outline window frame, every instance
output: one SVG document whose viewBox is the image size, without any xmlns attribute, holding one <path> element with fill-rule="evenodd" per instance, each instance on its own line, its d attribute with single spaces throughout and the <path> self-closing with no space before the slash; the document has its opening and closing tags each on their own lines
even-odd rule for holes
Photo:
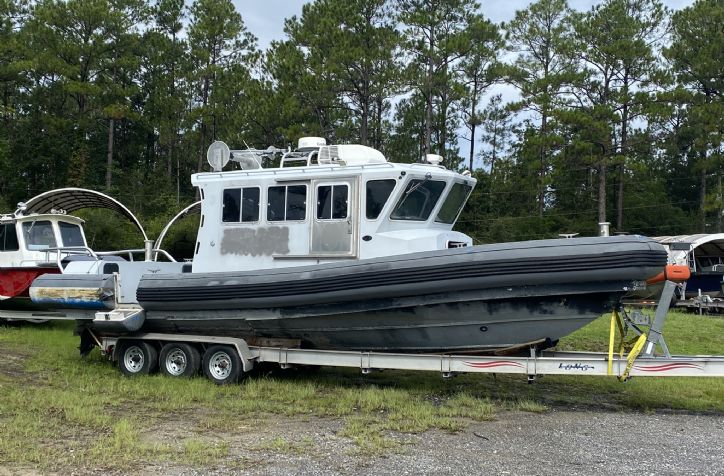
<svg viewBox="0 0 724 476">
<path fill-rule="evenodd" d="M 36 220 L 22 222 L 21 229 L 22 239 L 26 249 L 29 251 L 44 251 L 53 248 L 58 248 L 58 240 L 56 234 L 56 230 L 53 225 L 53 221 L 48 219 L 40 219 Z M 54 244 L 51 245 L 31 243 L 26 236 L 26 225 L 30 225 L 32 228 L 41 223 L 45 226 L 45 223 L 49 224 L 52 232 Z"/>
<path fill-rule="evenodd" d="M 375 179 L 370 179 L 364 182 L 365 199 L 364 208 L 365 216 L 364 214 L 366 220 L 374 222 L 379 220 L 385 215 L 385 211 L 391 202 L 390 198 L 394 195 L 395 191 L 399 184 L 399 180 L 392 178 L 379 178 Z M 383 182 L 394 182 L 394 184 L 379 212 L 375 218 L 369 218 L 367 215 L 368 198 L 367 189 L 367 184 L 374 181 Z"/>
<path fill-rule="evenodd" d="M 462 211 L 467 203 L 474 188 L 474 186 L 470 184 L 466 181 L 453 181 L 444 199 L 443 199 L 435 216 L 434 222 L 446 225 L 454 225 L 462 212 Z M 439 220 L 439 215 L 453 190 L 457 185 L 469 188 L 464 198 L 460 204 L 456 213 L 451 222 Z"/>
<path fill-rule="evenodd" d="M 309 206 L 309 188 L 306 183 L 286 183 L 281 185 L 271 185 L 266 187 L 266 212 L 265 221 L 268 223 L 282 223 L 286 222 L 299 223 L 303 223 L 307 221 L 307 213 Z M 289 187 L 304 187 L 305 192 L 304 195 L 304 218 L 291 220 L 292 219 L 287 219 L 288 211 L 288 205 Z M 269 191 L 273 188 L 284 188 L 284 217 L 280 220 L 269 220 L 269 208 L 270 204 L 269 197 Z"/>
<path fill-rule="evenodd" d="M 82 226 L 78 224 L 64 221 L 58 221 L 56 222 L 61 242 L 61 247 L 82 247 L 87 246 Z M 64 226 L 67 227 L 71 226 L 76 227 L 80 237 L 81 241 L 81 245 L 65 245 L 65 237 L 63 232 Z"/>
<path fill-rule="evenodd" d="M 319 203 L 315 201 L 314 220 L 320 222 L 324 222 L 345 221 L 349 220 L 351 216 L 350 201 L 351 188 L 349 183 L 345 182 L 326 182 L 315 185 L 315 198 L 319 198 L 318 192 L 321 187 L 330 187 L 330 218 L 318 218 L 318 209 Z M 334 218 L 334 192 L 336 187 L 344 187 L 346 190 L 346 213 L 344 217 L 340 218 Z"/>
<path fill-rule="evenodd" d="M 4 227 L 4 232 L 2 236 L 2 242 L 0 242 L 0 252 L 15 252 L 20 251 L 21 247 L 18 235 L 17 226 L 16 221 L 11 223 L 0 223 L 0 226 Z M 15 243 L 16 247 L 12 249 L 7 249 L 6 245 L 7 241 L 7 230 L 11 230 L 15 237 Z"/>
<path fill-rule="evenodd" d="M 434 213 L 439 206 L 440 200 L 448 187 L 449 184 L 447 180 L 443 179 L 439 179 L 422 177 L 416 176 L 418 177 L 411 177 L 405 182 L 402 190 L 399 194 L 398 199 L 389 214 L 389 219 L 390 221 L 406 223 L 407 222 L 426 223 L 433 219 Z M 393 213 L 402 202 L 401 201 L 409 186 L 414 181 L 419 181 L 423 183 L 430 182 L 438 182 L 443 184 L 443 187 L 439 194 L 437 199 L 430 209 L 430 212 L 426 219 L 415 219 L 393 218 Z"/>
<path fill-rule="evenodd" d="M 263 201 L 262 192 L 262 187 L 258 186 L 241 186 L 237 187 L 222 188 L 221 204 L 222 202 L 221 211 L 221 224 L 232 224 L 237 225 L 242 224 L 246 225 L 253 224 L 258 224 L 261 220 L 261 205 Z M 257 189 L 259 194 L 257 205 L 257 219 L 245 221 L 242 219 L 244 199 L 244 189 Z M 238 219 L 235 221 L 228 221 L 224 220 L 224 198 L 226 195 L 226 191 L 237 190 L 239 191 L 239 202 Z"/>
</svg>

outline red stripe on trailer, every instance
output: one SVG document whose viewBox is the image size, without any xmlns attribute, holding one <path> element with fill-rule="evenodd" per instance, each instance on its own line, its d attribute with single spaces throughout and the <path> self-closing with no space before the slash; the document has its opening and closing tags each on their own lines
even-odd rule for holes
<svg viewBox="0 0 724 476">
<path fill-rule="evenodd" d="M 492 361 L 490 362 L 464 362 L 465 365 L 476 368 L 491 368 L 503 366 L 511 366 L 521 368 L 525 366 L 518 362 L 512 361 Z"/>
<path fill-rule="evenodd" d="M 664 364 L 652 366 L 645 366 L 635 365 L 633 368 L 640 371 L 647 372 L 663 372 L 671 370 L 688 368 L 700 370 L 703 370 L 703 366 L 691 363 L 671 363 L 669 364 Z"/>
</svg>

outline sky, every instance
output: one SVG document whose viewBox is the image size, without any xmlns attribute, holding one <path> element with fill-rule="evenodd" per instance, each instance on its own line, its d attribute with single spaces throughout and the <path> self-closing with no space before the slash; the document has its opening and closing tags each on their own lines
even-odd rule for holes
<svg viewBox="0 0 724 476">
<path fill-rule="evenodd" d="M 309 2 L 302 0 L 232 0 L 240 13 L 249 31 L 257 37 L 261 48 L 267 48 L 272 40 L 284 38 L 283 28 L 284 20 L 289 17 L 301 14 L 302 5 Z M 525 0 L 479 0 L 482 6 L 482 12 L 493 21 L 497 23 L 512 19 L 516 10 L 523 9 L 532 2 Z M 593 0 L 569 0 L 569 5 L 576 10 L 588 10 L 593 5 L 600 2 Z M 677 10 L 692 4 L 694 0 L 663 0 L 664 4 L 670 8 Z"/>
<path fill-rule="evenodd" d="M 302 0 L 232 0 L 240 13 L 248 30 L 258 38 L 258 46 L 262 49 L 268 48 L 271 41 L 286 38 L 283 30 L 284 20 L 294 15 L 300 16 L 304 4 L 309 2 Z M 478 0 L 482 7 L 483 14 L 494 22 L 498 23 L 511 20 L 517 10 L 525 9 L 533 1 L 527 0 Z M 486 95 L 501 94 L 504 103 L 516 100 L 518 96 L 517 90 L 512 85 L 502 85 L 491 88 Z M 569 6 L 576 10 L 582 11 L 589 10 L 594 4 L 601 3 L 595 0 L 568 0 Z M 692 4 L 695 0 L 661 0 L 665 5 L 673 10 L 678 10 Z M 462 139 L 465 130 L 459 130 L 460 139 L 459 144 L 461 157 L 467 157 L 469 153 L 469 140 Z M 479 141 L 476 145 L 476 155 L 481 146 Z"/>
</svg>

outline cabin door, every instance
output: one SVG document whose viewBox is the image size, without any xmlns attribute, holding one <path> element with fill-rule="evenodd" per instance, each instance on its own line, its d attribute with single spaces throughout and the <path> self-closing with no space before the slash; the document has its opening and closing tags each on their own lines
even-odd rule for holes
<svg viewBox="0 0 724 476">
<path fill-rule="evenodd" d="M 358 213 L 357 194 L 358 180 L 354 178 L 349 179 L 321 180 L 316 180 L 312 182 L 314 198 L 313 202 L 314 206 L 311 231 L 310 250 L 310 255 L 353 257 L 357 255 L 357 244 L 356 239 L 359 220 Z"/>
</svg>

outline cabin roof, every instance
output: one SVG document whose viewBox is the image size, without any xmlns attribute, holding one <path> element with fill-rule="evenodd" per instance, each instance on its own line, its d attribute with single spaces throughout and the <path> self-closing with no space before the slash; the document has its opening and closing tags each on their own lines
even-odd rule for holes
<svg viewBox="0 0 724 476">
<path fill-rule="evenodd" d="M 675 250 L 669 247 L 669 254 L 673 257 L 684 256 L 693 250 L 698 249 L 698 254 L 709 256 L 724 256 L 724 233 L 717 233 L 713 234 L 704 234 L 682 235 L 654 237 L 653 239 L 664 245 L 670 245 L 674 243 L 687 243 L 691 245 L 689 250 L 679 249 Z"/>
</svg>

